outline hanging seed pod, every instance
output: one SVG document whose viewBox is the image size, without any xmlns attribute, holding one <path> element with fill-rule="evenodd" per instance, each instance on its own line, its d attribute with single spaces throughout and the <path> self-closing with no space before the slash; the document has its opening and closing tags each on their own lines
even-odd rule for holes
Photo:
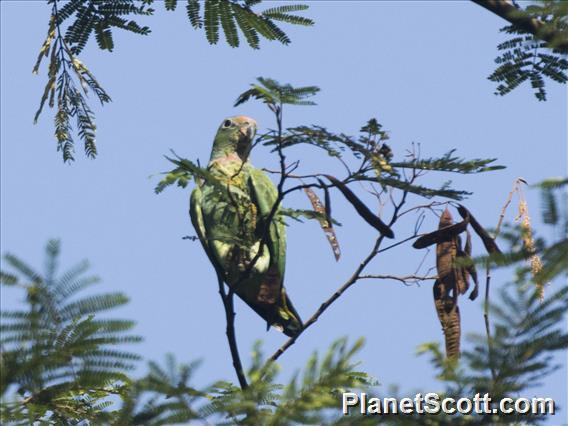
<svg viewBox="0 0 568 426">
<path fill-rule="evenodd" d="M 433 289 L 434 301 L 437 314 L 442 327 L 445 340 L 446 356 L 451 359 L 458 359 L 460 355 L 461 320 L 458 306 L 454 301 L 448 290 L 442 281 L 436 280 Z"/>
<path fill-rule="evenodd" d="M 336 261 L 339 260 L 341 253 L 340 247 L 332 224 L 331 215 L 331 211 L 328 207 L 329 203 L 329 198 L 327 188 L 324 184 L 326 194 L 326 205 L 324 206 L 319 198 L 311 188 L 303 188 L 314 210 L 315 211 L 324 217 L 324 219 L 319 220 L 320 225 L 332 249 Z"/>
<path fill-rule="evenodd" d="M 394 234 L 390 227 L 385 224 L 378 216 L 374 215 L 360 199 L 342 182 L 336 178 L 330 175 L 324 175 L 327 179 L 339 189 L 345 197 L 353 206 L 361 217 L 369 224 L 379 231 L 383 235 L 388 238 L 394 238 Z"/>
<path fill-rule="evenodd" d="M 456 264 L 454 264 L 454 270 L 456 278 L 456 286 L 458 290 L 460 295 L 466 293 L 469 288 L 469 273 L 466 268 L 464 264 L 463 260 L 466 260 L 466 255 L 462 247 L 462 241 L 459 235 L 456 238 Z"/>
<path fill-rule="evenodd" d="M 448 358 L 458 358 L 460 353 L 460 346 L 461 324 L 458 305 L 458 295 L 461 291 L 461 287 L 465 287 L 462 271 L 454 265 L 458 254 L 458 247 L 460 251 L 461 249 L 458 239 L 458 233 L 448 233 L 448 229 L 455 231 L 455 226 L 450 211 L 446 208 L 440 218 L 439 227 L 439 235 L 445 235 L 436 246 L 436 265 L 438 274 L 438 278 L 434 285 L 434 301 L 437 313 L 445 336 L 446 354 Z"/>
<path fill-rule="evenodd" d="M 450 240 L 457 235 L 465 231 L 468 223 L 468 219 L 466 218 L 461 222 L 452 225 L 451 218 L 450 214 L 450 225 L 446 225 L 439 229 L 430 233 L 421 236 L 413 243 L 413 247 L 417 249 L 421 249 L 439 243 Z M 442 215 L 441 222 L 444 215 Z"/>
<path fill-rule="evenodd" d="M 472 291 L 469 296 L 469 299 L 473 301 L 477 298 L 479 290 L 479 285 L 477 273 L 475 265 L 472 260 L 471 256 L 472 252 L 472 248 L 471 233 L 466 230 L 466 243 L 464 248 L 465 258 L 470 261 L 466 267 L 464 268 L 472 279 L 474 284 L 474 287 Z"/>
<path fill-rule="evenodd" d="M 318 183 L 321 185 L 324 191 L 324 205 L 326 218 L 331 224 L 331 201 L 329 189 L 328 187 L 321 179 L 317 178 Z"/>
<path fill-rule="evenodd" d="M 498 247 L 494 239 L 490 235 L 476 219 L 467 208 L 460 204 L 459 203 L 458 208 L 459 213 L 465 220 L 466 216 L 477 234 L 481 239 L 486 249 L 489 254 L 497 253 L 501 253 L 501 251 Z"/>
</svg>

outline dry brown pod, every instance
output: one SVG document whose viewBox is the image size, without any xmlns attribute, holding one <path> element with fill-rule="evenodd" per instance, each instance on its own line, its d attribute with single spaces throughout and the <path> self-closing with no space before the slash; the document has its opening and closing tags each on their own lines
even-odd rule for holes
<svg viewBox="0 0 568 426">
<path fill-rule="evenodd" d="M 436 280 L 433 289 L 435 307 L 444 335 L 446 352 L 446 356 L 451 359 L 458 359 L 460 355 L 461 322 L 459 308 L 451 295 L 449 290 L 446 286 L 443 281 Z"/>
<path fill-rule="evenodd" d="M 501 251 L 498 247 L 495 241 L 465 206 L 459 204 L 457 209 L 460 215 L 464 218 L 469 218 L 469 221 L 477 234 L 481 239 L 486 249 L 489 254 L 497 253 L 501 253 Z"/>
<path fill-rule="evenodd" d="M 425 248 L 432 245 L 451 240 L 454 237 L 465 231 L 468 223 L 468 219 L 466 217 L 463 221 L 452 225 L 447 225 L 437 230 L 427 234 L 423 235 L 416 240 L 413 244 L 413 248 L 420 249 Z"/>
<path fill-rule="evenodd" d="M 369 224 L 379 231 L 383 235 L 388 238 L 394 238 L 394 234 L 391 228 L 387 225 L 377 216 L 371 212 L 368 208 L 343 182 L 331 175 L 324 175 L 329 181 L 341 191 L 344 196 L 353 206 L 361 217 Z"/>
<path fill-rule="evenodd" d="M 336 261 L 338 261 L 341 255 L 340 247 L 333 226 L 331 216 L 331 211 L 329 205 L 329 196 L 326 189 L 326 204 L 323 206 L 321 201 L 314 191 L 307 186 L 304 190 L 314 210 L 326 218 L 319 220 L 320 225 L 332 249 Z"/>
</svg>

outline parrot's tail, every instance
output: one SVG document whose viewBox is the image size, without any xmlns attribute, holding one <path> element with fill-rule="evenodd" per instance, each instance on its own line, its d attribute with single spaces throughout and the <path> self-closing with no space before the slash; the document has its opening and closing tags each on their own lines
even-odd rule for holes
<svg viewBox="0 0 568 426">
<path fill-rule="evenodd" d="M 283 332 L 283 333 L 289 337 L 296 337 L 303 329 L 303 324 L 299 315 L 293 306 L 283 287 L 282 289 L 282 305 L 278 308 L 276 317 L 272 325 Z"/>
</svg>

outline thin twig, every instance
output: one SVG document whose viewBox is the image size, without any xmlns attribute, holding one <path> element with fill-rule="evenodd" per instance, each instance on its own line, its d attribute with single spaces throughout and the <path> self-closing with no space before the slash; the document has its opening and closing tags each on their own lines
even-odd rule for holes
<svg viewBox="0 0 568 426">
<path fill-rule="evenodd" d="M 377 251 L 377 255 L 378 254 L 391 249 L 397 246 L 401 245 L 406 242 L 410 240 L 414 239 L 419 235 L 415 234 L 411 236 L 392 244 Z"/>
<path fill-rule="evenodd" d="M 415 284 L 421 281 L 429 280 L 433 280 L 437 279 L 437 275 L 428 276 L 410 275 L 405 276 L 387 275 L 379 275 L 371 274 L 369 275 L 361 275 L 358 279 L 389 279 L 399 281 L 406 285 Z"/>
<path fill-rule="evenodd" d="M 491 274 L 491 268 L 490 261 L 489 258 L 486 262 L 486 281 L 484 301 L 484 320 L 486 332 L 488 349 L 488 356 L 492 379 L 495 382 L 497 376 L 493 362 L 493 349 L 489 315 Z M 525 181 L 521 178 L 517 178 L 514 182 L 513 187 L 508 196 L 505 203 L 502 208 L 494 235 L 494 240 L 498 236 L 505 216 L 506 210 L 512 201 L 513 194 L 518 191 L 519 184 Z"/>
<path fill-rule="evenodd" d="M 441 202 L 439 201 L 434 201 L 432 202 L 427 204 L 419 205 L 415 206 L 404 211 L 399 214 L 399 217 L 403 216 L 411 212 L 416 210 L 427 209 L 432 210 L 436 207 L 440 206 L 444 206 L 448 204 L 450 202 L 446 201 Z"/>
</svg>

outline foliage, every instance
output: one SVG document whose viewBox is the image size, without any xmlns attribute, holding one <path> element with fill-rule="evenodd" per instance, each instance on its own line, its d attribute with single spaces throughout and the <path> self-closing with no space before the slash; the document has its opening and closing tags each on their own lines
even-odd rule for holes
<svg viewBox="0 0 568 426">
<path fill-rule="evenodd" d="M 385 420 L 390 424 L 510 424 L 513 420 L 535 424 L 543 419 L 535 415 L 517 417 L 501 414 L 468 416 L 439 414 L 435 416 L 391 416 L 387 419 L 360 417 L 355 413 L 345 417 L 339 411 L 342 392 L 377 392 L 376 381 L 357 369 L 353 359 L 363 344 L 362 339 L 349 346 L 346 339 L 336 340 L 321 359 L 315 352 L 308 360 L 302 373 L 295 373 L 286 385 L 277 384 L 278 365 L 272 362 L 266 363 L 258 342 L 253 349 L 248 388 L 244 391 L 228 382 L 218 381 L 200 390 L 191 384 L 193 374 L 200 363 L 180 364 L 168 354 L 163 365 L 150 361 L 147 374 L 136 380 L 128 373 L 139 356 L 122 350 L 121 345 L 139 340 L 123 334 L 133 326 L 130 321 L 104 320 L 99 318 L 100 312 L 124 304 L 119 296 L 72 297 L 98 280 L 94 276 L 83 276 L 89 266 L 84 262 L 57 276 L 59 244 L 51 240 L 47 247 L 46 272 L 41 275 L 19 258 L 9 254 L 3 258 L 15 272 L 2 272 L 2 285 L 25 289 L 25 310 L 2 312 L 2 349 L 1 416 L 3 424 L 79 424 L 83 422 L 114 425 L 161 425 L 184 424 L 194 421 L 216 424 L 284 425 L 291 424 L 373 424 Z M 430 353 L 432 365 L 446 389 L 439 396 L 459 398 L 463 396 L 489 393 L 493 400 L 527 394 L 547 376 L 558 370 L 552 354 L 568 349 L 568 334 L 561 327 L 568 310 L 568 286 L 562 286 L 541 303 L 526 270 L 519 270 L 517 283 L 511 283 L 500 291 L 500 302 L 492 304 L 491 311 L 494 318 L 492 352 L 488 350 L 483 336 L 475 334 L 467 338 L 470 343 L 462 352 L 462 364 L 446 359 L 436 343 L 422 344 L 418 353 Z M 496 367 L 496 377 L 490 375 L 492 365 Z"/>
<path fill-rule="evenodd" d="M 495 93 L 499 95 L 506 95 L 526 81 L 530 82 L 536 98 L 540 101 L 546 101 L 545 77 L 564 85 L 568 80 L 567 72 L 568 62 L 565 57 L 568 52 L 565 48 L 568 31 L 568 5 L 565 1 L 545 0 L 528 6 L 524 9 L 518 9 L 516 13 L 519 17 L 535 19 L 542 23 L 542 27 L 537 35 L 531 33 L 513 24 L 503 27 L 501 31 L 511 35 L 511 38 L 497 46 L 498 50 L 502 52 L 495 60 L 498 67 L 488 78 L 498 84 Z M 543 40 L 544 33 L 556 35 L 553 39 L 547 42 Z"/>
<path fill-rule="evenodd" d="M 491 352 L 486 343 L 485 336 L 476 333 L 467 338 L 472 344 L 462 352 L 463 363 L 459 365 L 445 359 L 443 353 L 435 343 L 421 345 L 419 352 L 430 354 L 432 363 L 436 370 L 437 378 L 445 384 L 444 395 L 458 399 L 463 396 L 488 393 L 494 402 L 506 397 L 516 398 L 520 395 L 529 395 L 531 389 L 541 384 L 543 379 L 558 370 L 560 366 L 554 361 L 553 354 L 560 353 L 568 348 L 568 334 L 562 327 L 568 308 L 568 286 L 564 286 L 548 296 L 544 302 L 540 302 L 538 293 L 523 274 L 518 281 L 502 288 L 500 292 L 500 303 L 491 304 L 491 310 L 494 320 Z M 506 414 L 499 413 L 494 415 L 458 416 L 452 415 L 451 419 L 442 414 L 438 424 L 510 424 L 514 422 L 536 424 L 544 420 L 543 416 L 532 414 Z M 426 418 L 416 416 L 412 419 L 419 424 L 430 424 Z M 495 369 L 496 376 L 492 377 L 491 368 Z"/>
<path fill-rule="evenodd" d="M 320 360 L 316 353 L 309 359 L 302 374 L 296 373 L 287 385 L 281 385 L 275 382 L 279 368 L 276 363 L 265 364 L 260 347 L 260 342 L 256 343 L 252 353 L 252 362 L 248 374 L 250 381 L 248 388 L 243 390 L 226 381 L 219 381 L 201 390 L 197 390 L 189 384 L 193 372 L 200 363 L 177 364 L 171 355 L 166 356 L 166 367 L 161 366 L 153 362 L 149 363 L 149 373 L 141 379 L 133 381 L 127 392 L 123 393 L 123 406 L 110 417 L 113 425 L 132 424 L 157 425 L 184 424 L 193 420 L 199 420 L 213 424 L 270 425 L 280 425 L 293 423 L 322 424 L 337 407 L 341 392 L 365 390 L 376 384 L 367 374 L 356 370 L 352 358 L 361 348 L 363 341 L 359 340 L 349 347 L 346 339 L 339 339 L 331 345 L 324 357 Z"/>
<path fill-rule="evenodd" d="M 43 44 L 33 71 L 37 75 L 43 58 L 50 58 L 47 71 L 48 80 L 33 122 L 37 121 L 48 99 L 48 104 L 52 109 L 57 101 L 57 111 L 55 115 L 55 135 L 57 142 L 57 149 L 62 152 L 64 162 L 74 161 L 74 143 L 71 119 L 75 117 L 77 135 L 84 143 L 85 154 L 92 159 L 97 156 L 95 115 L 85 98 L 91 90 L 103 106 L 112 100 L 88 68 L 77 56 L 84 49 L 91 34 L 94 33 L 99 49 L 112 51 L 114 47 L 112 29 L 117 28 L 141 35 L 147 35 L 150 31 L 148 27 L 142 27 L 133 20 L 125 19 L 130 15 L 151 15 L 154 11 L 147 6 L 147 2 L 127 0 L 111 1 L 96 1 L 72 0 L 59 7 L 59 0 L 47 0 L 52 7 L 47 36 Z M 75 14 L 75 20 L 68 25 L 64 35 L 62 27 Z"/>
<path fill-rule="evenodd" d="M 75 119 L 76 137 L 83 141 L 86 156 L 94 159 L 97 155 L 95 115 L 86 98 L 91 90 L 103 106 L 112 99 L 79 57 L 93 33 L 99 48 L 111 52 L 115 47 L 113 30 L 120 29 L 139 35 L 148 35 L 151 28 L 139 24 L 133 17 L 148 16 L 154 14 L 153 0 L 71 0 L 63 4 L 58 0 L 47 0 L 52 7 L 47 33 L 33 71 L 37 74 L 43 58 L 50 57 L 47 69 L 47 81 L 33 122 L 37 121 L 46 103 L 52 108 L 58 103 L 54 121 L 57 146 L 65 162 L 75 160 L 75 144 L 72 120 Z M 568 63 L 565 58 L 568 7 L 564 1 L 546 0 L 516 11 L 521 19 L 533 19 L 542 24 L 538 34 L 534 34 L 514 23 L 501 30 L 514 36 L 497 47 L 502 53 L 495 61 L 499 67 L 487 78 L 498 83 L 496 93 L 502 95 L 509 93 L 525 81 L 530 81 L 538 100 L 546 100 L 545 77 L 563 84 L 567 82 Z M 186 0 L 185 9 L 190 25 L 195 29 L 203 29 L 209 44 L 218 44 L 221 31 L 230 47 L 240 46 L 239 30 L 250 47 L 258 50 L 261 37 L 288 45 L 291 39 L 275 22 L 312 27 L 314 20 L 295 14 L 309 9 L 307 4 L 287 4 L 271 7 L 262 11 L 254 11 L 262 0 Z M 252 97 L 258 98 L 280 90 L 269 81 L 262 82 L 238 98 L 237 105 Z M 165 0 L 164 4 L 166 11 L 175 11 L 178 5 L 178 0 Z M 312 95 L 309 90 L 296 100 L 300 104 L 306 102 L 300 98 Z M 281 101 L 286 102 L 285 87 L 279 87 L 284 90 Z"/>
<path fill-rule="evenodd" d="M 4 259 L 13 271 L 1 272 L 2 285 L 25 289 L 26 309 L 1 312 L 1 418 L 4 423 L 78 424 L 85 423 L 162 425 L 200 421 L 231 424 L 284 424 L 363 423 L 367 419 L 337 416 L 341 391 L 368 390 L 376 384 L 366 373 L 358 371 L 352 360 L 362 344 L 361 339 L 349 347 L 345 338 L 334 342 L 322 360 L 314 353 L 301 376 L 298 372 L 287 385 L 276 384 L 278 367 L 272 358 L 265 360 L 258 345 L 254 348 L 248 388 L 241 389 L 228 382 L 220 381 L 200 390 L 189 383 L 199 363 L 179 364 L 169 355 L 164 366 L 150 361 L 146 376 L 134 380 L 129 374 L 140 356 L 123 350 L 123 345 L 141 340 L 126 333 L 133 327 L 132 321 L 100 319 L 100 313 L 127 303 L 120 293 L 78 297 L 78 293 L 98 281 L 97 277 L 83 277 L 88 268 L 86 261 L 57 277 L 59 242 L 50 240 L 47 246 L 46 272 L 41 275 L 19 258 L 8 254 Z M 356 136 L 337 133 L 316 125 L 282 128 L 283 105 L 316 105 L 311 98 L 320 90 L 316 86 L 296 87 L 267 78 L 260 78 L 236 99 L 235 106 L 254 99 L 263 102 L 276 116 L 277 129 L 261 134 L 256 141 L 278 154 L 281 163 L 278 205 L 288 193 L 304 189 L 314 210 L 282 208 L 283 216 L 318 220 L 338 259 L 339 249 L 331 224 L 338 224 L 331 214 L 331 189 L 339 189 L 361 216 L 382 234 L 368 260 L 378 253 L 382 236 L 394 236 L 391 229 L 408 194 L 428 199 L 438 197 L 461 201 L 469 192 L 452 188 L 449 181 L 433 188 L 414 182 L 428 172 L 472 174 L 501 169 L 492 158 L 468 160 L 455 156 L 455 149 L 439 157 L 423 158 L 414 144 L 403 159 L 394 160 L 396 154 L 386 142 L 391 137 L 375 117 L 367 121 Z M 527 231 L 508 230 L 513 249 L 501 255 L 503 265 L 540 254 L 544 265 L 531 277 L 529 268 L 519 268 L 517 282 L 500 291 L 501 303 L 490 305 L 495 322 L 488 343 L 482 335 L 471 336 L 473 346 L 462 352 L 462 364 L 446 359 L 436 344 L 424 344 L 420 351 L 430 353 L 439 378 L 446 384 L 445 395 L 457 397 L 489 392 L 496 399 L 525 392 L 558 368 L 553 362 L 552 353 L 568 348 L 568 334 L 559 328 L 568 310 L 568 287 L 562 287 L 543 300 L 530 282 L 546 282 L 568 271 L 567 222 L 558 209 L 557 193 L 568 181 L 560 179 L 542 183 L 545 222 L 561 228 L 561 239 L 548 247 L 531 237 L 531 248 L 517 249 L 520 242 L 527 241 Z M 120 29 L 144 36 L 151 32 L 130 17 L 153 15 L 152 0 L 71 0 L 63 5 L 57 0 L 48 0 L 52 7 L 47 36 L 33 71 L 38 73 L 43 58 L 49 57 L 48 80 L 35 117 L 36 122 L 46 103 L 53 108 L 57 100 L 54 132 L 65 162 L 75 159 L 71 119 L 76 118 L 77 135 L 84 143 L 86 156 L 93 158 L 97 155 L 95 117 L 85 98 L 91 90 L 103 105 L 111 99 L 79 57 L 93 32 L 99 49 L 114 50 L 113 30 Z M 258 49 L 261 37 L 287 44 L 291 41 L 275 22 L 309 26 L 313 20 L 293 14 L 308 9 L 305 5 L 281 5 L 258 12 L 252 10 L 261 0 L 188 0 L 185 7 L 190 26 L 203 30 L 209 44 L 218 44 L 221 31 L 230 47 L 240 46 L 239 29 L 250 48 Z M 496 61 L 499 66 L 489 78 L 498 83 L 497 94 L 504 95 L 529 80 L 538 100 L 545 100 L 544 77 L 566 84 L 568 64 L 561 40 L 547 40 L 511 24 L 503 30 L 515 36 L 497 47 L 503 53 Z M 347 170 L 343 181 L 319 171 L 304 175 L 294 174 L 300 160 L 287 164 L 285 158 L 301 145 L 321 149 Z M 156 193 L 173 184 L 185 188 L 191 179 L 208 181 L 231 195 L 206 169 L 174 154 L 175 158 L 165 157 L 176 166 L 156 187 Z M 565 37 L 567 4 L 548 0 L 518 12 L 544 22 L 545 30 Z M 539 422 L 539 418 L 490 416 L 413 418 L 411 423 L 440 424 L 481 424 L 520 421 Z M 384 223 L 346 186 L 356 182 L 376 198 L 378 212 L 390 199 L 394 212 L 389 224 Z M 454 256 L 469 259 L 471 253 L 459 243 Z M 165 0 L 165 9 L 171 12 L 177 8 L 177 0 Z M 463 272 L 470 263 L 462 265 L 451 260 L 452 267 Z M 323 204 L 313 189 L 324 190 Z M 389 423 L 408 422 L 405 418 L 390 418 Z M 401 196 L 401 204 L 393 202 L 393 193 Z M 321 312 L 334 301 L 321 305 Z"/>
<path fill-rule="evenodd" d="M 87 101 L 89 91 L 93 92 L 102 105 L 111 101 L 110 97 L 78 55 L 83 51 L 93 33 L 99 49 L 112 52 L 115 46 L 113 30 L 119 29 L 140 35 L 150 35 L 150 27 L 141 25 L 132 18 L 153 15 L 154 11 L 151 7 L 153 0 L 71 0 L 62 4 L 61 0 L 47 0 L 52 6 L 47 35 L 40 50 L 33 72 L 37 75 L 43 58 L 49 58 L 47 69 L 47 82 L 34 121 L 38 120 L 46 103 L 52 108 L 57 104 L 55 119 L 55 133 L 58 151 L 62 152 L 63 162 L 74 161 L 75 153 L 72 119 L 76 120 L 76 136 L 83 141 L 86 157 L 95 158 L 97 154 L 95 114 Z M 238 27 L 252 48 L 258 49 L 260 36 L 286 44 L 291 40 L 275 22 L 282 22 L 295 25 L 312 26 L 313 20 L 293 14 L 308 9 L 308 5 L 285 5 L 273 7 L 257 13 L 252 9 L 262 1 L 212 0 L 188 0 L 186 6 L 187 15 L 193 28 L 203 28 L 209 44 L 217 44 L 221 27 L 229 46 L 239 47 Z M 178 1 L 169 0 L 164 3 L 167 10 L 175 10 Z M 200 16 L 200 6 L 204 2 L 204 15 Z"/>
<path fill-rule="evenodd" d="M 376 384 L 367 374 L 356 370 L 352 358 L 361 348 L 363 341 L 359 340 L 350 347 L 345 339 L 339 339 L 331 345 L 324 357 L 320 360 L 315 352 L 308 361 L 301 376 L 298 372 L 286 386 L 275 382 L 279 368 L 277 364 L 265 365 L 258 341 L 253 349 L 251 366 L 248 372 L 250 382 L 247 389 L 243 390 L 226 381 L 218 381 L 200 390 L 190 385 L 191 376 L 200 363 L 177 364 L 171 355 L 166 355 L 166 366 L 161 366 L 154 362 L 149 362 L 149 372 L 145 377 L 134 381 L 122 395 L 123 406 L 108 416 L 109 423 L 114 425 L 133 424 L 142 424 L 150 426 L 178 424 L 186 424 L 194 419 L 213 424 L 270 425 L 280 425 L 301 422 L 305 424 L 322 424 L 337 407 L 341 391 L 365 390 Z"/>
<path fill-rule="evenodd" d="M 200 363 L 194 362 L 187 364 L 178 364 L 172 354 L 166 354 L 164 367 L 153 361 L 148 362 L 148 373 L 140 379 L 131 381 L 129 386 L 121 395 L 122 405 L 108 415 L 107 423 L 118 426 L 128 424 L 139 425 L 143 424 L 151 426 L 179 424 L 202 418 L 196 405 L 209 397 L 206 390 L 198 390 L 191 386 L 189 382 Z"/>
<path fill-rule="evenodd" d="M 309 359 L 301 379 L 299 373 L 285 386 L 277 384 L 275 380 L 279 366 L 274 363 L 265 364 L 259 343 L 255 346 L 249 375 L 251 384 L 245 392 L 228 382 L 220 381 L 200 390 L 190 384 L 194 372 L 200 363 L 178 364 L 173 356 L 167 354 L 164 366 L 152 361 L 148 365 L 148 373 L 140 379 L 133 379 L 130 372 L 140 356 L 122 349 L 125 344 L 140 341 L 138 337 L 126 334 L 133 326 L 132 321 L 101 319 L 101 312 L 126 304 L 126 298 L 119 293 L 79 297 L 79 293 L 99 280 L 94 276 L 85 276 L 89 263 L 83 261 L 62 274 L 57 274 L 60 249 L 59 241 L 51 240 L 46 247 L 46 270 L 42 276 L 17 256 L 7 254 L 3 258 L 13 271 L 1 272 L 2 285 L 24 289 L 26 295 L 24 309 L 13 311 L 2 310 L 0 405 L 2 424 L 79 424 L 83 422 L 114 425 L 136 424 L 157 425 L 185 424 L 192 420 L 212 421 L 216 424 L 286 424 L 292 421 L 319 424 L 337 404 L 338 393 L 344 390 L 366 389 L 375 382 L 364 373 L 356 370 L 353 358 L 364 343 L 360 340 L 349 346 L 346 339 L 336 340 L 321 360 L 316 353 Z"/>
<path fill-rule="evenodd" d="M 304 26 L 311 26 L 314 22 L 310 19 L 292 13 L 308 10 L 308 5 L 290 4 L 273 7 L 260 12 L 253 11 L 252 7 L 262 2 L 258 0 L 207 0 L 203 1 L 195 0 L 188 0 L 186 4 L 186 13 L 192 27 L 196 29 L 204 28 L 207 40 L 211 44 L 216 44 L 219 40 L 219 30 L 222 29 L 227 43 L 232 47 L 238 47 L 240 43 L 237 27 L 240 30 L 249 46 L 255 49 L 259 48 L 260 35 L 268 40 L 276 40 L 284 44 L 290 44 L 290 38 L 276 25 L 275 21 Z M 177 0 L 170 0 L 165 2 L 166 9 L 173 11 L 177 6 Z M 199 13 L 203 4 L 203 14 Z"/>
<path fill-rule="evenodd" d="M 252 99 L 257 99 L 268 105 L 273 112 L 276 108 L 285 104 L 290 105 L 315 105 L 314 101 L 306 100 L 315 95 L 320 89 L 315 86 L 308 86 L 296 88 L 289 84 L 282 85 L 270 78 L 258 77 L 257 80 L 259 84 L 251 84 L 252 88 L 242 93 L 235 102 L 234 107 L 238 106 Z"/>
<path fill-rule="evenodd" d="M 215 395 L 209 406 L 204 407 L 203 414 L 216 415 L 227 420 L 225 424 L 265 425 L 304 424 L 324 424 L 329 415 L 328 410 L 336 410 L 341 393 L 350 390 L 364 390 L 376 384 L 366 373 L 355 370 L 356 364 L 351 360 L 364 343 L 361 339 L 349 347 L 346 339 L 339 339 L 331 345 L 323 359 L 319 360 L 316 352 L 307 362 L 302 375 L 297 372 L 286 386 L 273 383 L 278 367 L 273 363 L 265 364 L 257 343 L 253 352 L 252 365 L 248 373 L 250 380 L 249 386 L 244 392 L 228 383 L 221 383 L 216 386 Z"/>
<path fill-rule="evenodd" d="M 1 358 L 2 374 L 0 384 L 2 403 L 1 417 L 3 422 L 13 422 L 19 424 L 28 424 L 38 421 L 54 424 L 70 424 L 84 419 L 96 421 L 100 417 L 102 410 L 110 404 L 108 397 L 114 394 L 119 394 L 129 381 L 127 373 L 139 358 L 137 354 L 123 350 L 121 345 L 140 341 L 139 337 L 126 334 L 133 326 L 133 322 L 126 320 L 112 320 L 99 317 L 102 312 L 125 304 L 128 300 L 122 293 L 115 293 L 80 297 L 76 294 L 100 281 L 97 276 L 84 276 L 90 266 L 85 260 L 58 276 L 60 246 L 58 241 L 52 240 L 46 245 L 46 265 L 44 274 L 40 274 L 20 258 L 10 254 L 3 256 L 6 263 L 12 270 L 1 274 L 1 284 L 24 289 L 26 309 L 1 311 L 0 344 L 2 351 Z"/>
<path fill-rule="evenodd" d="M 567 210 L 568 195 L 566 189 L 568 185 L 568 178 L 552 178 L 542 182 L 537 186 L 541 189 L 543 210 L 542 215 L 545 223 L 555 227 L 559 233 L 559 237 L 557 241 L 543 248 L 541 255 L 543 262 L 542 270 L 539 273 L 538 280 L 544 282 L 549 282 L 562 275 L 566 276 L 568 273 L 568 217 Z"/>
</svg>

